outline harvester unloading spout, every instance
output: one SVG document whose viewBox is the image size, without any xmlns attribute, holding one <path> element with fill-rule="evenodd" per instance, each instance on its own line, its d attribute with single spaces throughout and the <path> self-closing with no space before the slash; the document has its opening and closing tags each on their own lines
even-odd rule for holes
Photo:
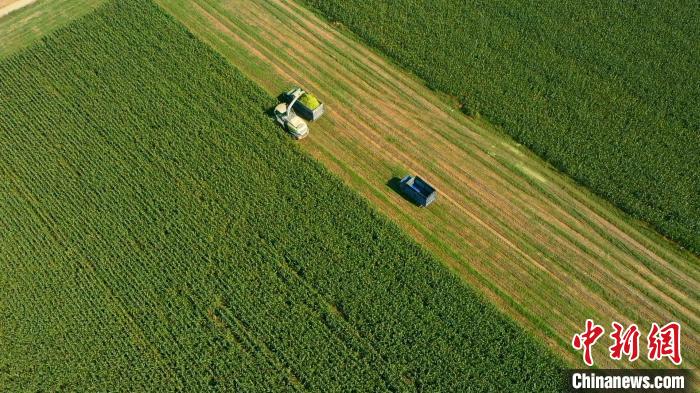
<svg viewBox="0 0 700 393">
<path fill-rule="evenodd" d="M 292 95 L 293 99 L 292 100 L 287 106 L 287 110 L 286 114 L 288 118 L 289 117 L 293 107 L 296 102 L 305 92 L 301 89 L 297 89 L 293 91 Z"/>
</svg>

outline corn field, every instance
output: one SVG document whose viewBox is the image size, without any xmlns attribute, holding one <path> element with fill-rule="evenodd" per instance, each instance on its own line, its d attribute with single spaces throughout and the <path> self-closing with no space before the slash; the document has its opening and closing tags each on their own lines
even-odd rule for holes
<svg viewBox="0 0 700 393">
<path fill-rule="evenodd" d="M 0 63 L 0 345 L 0 388 L 10 391 L 371 391 L 467 391 L 474 387 L 495 391 L 554 391 L 560 386 L 562 363 L 482 299 L 320 165 L 302 153 L 265 113 L 276 102 L 149 1 L 113 1 Z"/>
</svg>

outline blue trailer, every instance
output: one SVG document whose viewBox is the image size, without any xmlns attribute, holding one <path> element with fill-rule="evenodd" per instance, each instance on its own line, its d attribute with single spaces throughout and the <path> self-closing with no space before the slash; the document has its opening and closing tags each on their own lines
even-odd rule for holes
<svg viewBox="0 0 700 393">
<path fill-rule="evenodd" d="M 422 207 L 425 207 L 434 202 L 437 196 L 437 191 L 429 184 L 418 176 L 406 175 L 400 182 L 400 188 L 404 194 L 418 205 Z"/>
</svg>

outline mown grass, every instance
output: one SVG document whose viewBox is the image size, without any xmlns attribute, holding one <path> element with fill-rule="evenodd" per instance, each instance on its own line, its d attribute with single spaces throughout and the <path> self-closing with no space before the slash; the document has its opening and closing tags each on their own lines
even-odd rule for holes
<svg viewBox="0 0 700 393">
<path fill-rule="evenodd" d="M 0 239 L 0 386 L 10 391 L 199 391 L 210 389 L 241 391 L 466 391 L 472 388 L 496 391 L 551 391 L 559 388 L 561 362 L 485 302 L 364 201 L 297 148 L 264 113 L 275 101 L 149 1 L 119 1 L 109 4 L 0 63 L 0 216 L 3 224 Z"/>
<path fill-rule="evenodd" d="M 345 1 L 335 0 L 302 0 L 331 20 L 341 22 L 367 42 L 425 80 L 432 88 L 460 98 L 464 112 L 470 115 L 481 114 L 561 170 L 632 215 L 650 223 L 660 231 L 696 253 L 700 253 L 700 133 L 700 65 L 700 37 L 698 8 L 687 2 L 612 3 L 608 2 L 543 2 L 528 4 L 512 0 L 465 2 L 454 0 Z"/>
</svg>

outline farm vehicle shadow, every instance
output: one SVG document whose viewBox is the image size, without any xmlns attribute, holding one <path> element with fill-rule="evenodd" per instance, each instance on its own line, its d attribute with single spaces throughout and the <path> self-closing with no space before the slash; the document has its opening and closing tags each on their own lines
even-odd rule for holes
<svg viewBox="0 0 700 393">
<path fill-rule="evenodd" d="M 393 177 L 387 181 L 386 185 L 399 195 L 406 201 L 410 203 L 411 205 L 415 206 L 419 206 L 416 202 L 406 196 L 401 189 L 400 182 L 401 182 L 401 178 L 397 177 Z"/>
</svg>

